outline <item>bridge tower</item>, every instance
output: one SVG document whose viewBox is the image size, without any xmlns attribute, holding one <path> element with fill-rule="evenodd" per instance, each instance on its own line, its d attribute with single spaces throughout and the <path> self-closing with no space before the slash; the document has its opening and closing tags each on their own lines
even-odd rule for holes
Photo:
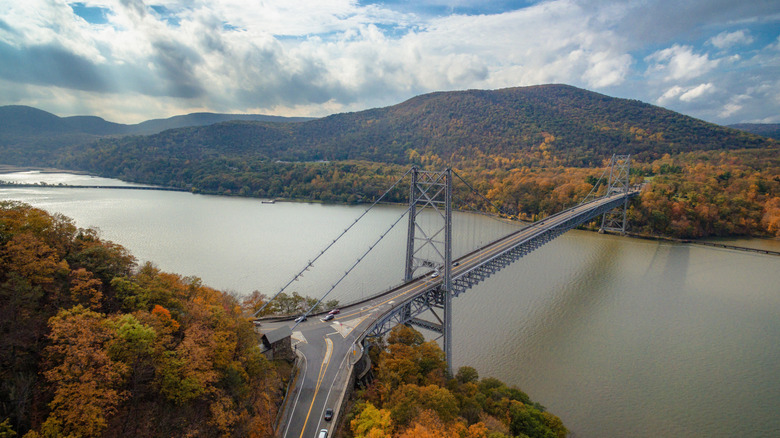
<svg viewBox="0 0 780 438">
<path fill-rule="evenodd" d="M 413 166 L 411 173 L 411 183 L 409 199 L 409 220 L 404 278 L 406 282 L 413 280 L 416 269 L 426 268 L 441 276 L 443 281 L 442 286 L 437 290 L 430 311 L 441 324 L 436 324 L 415 318 L 405 318 L 410 324 L 441 333 L 443 337 L 443 343 L 448 372 L 452 375 L 452 303 L 453 293 L 451 273 L 452 259 L 452 170 L 448 168 L 442 172 L 424 171 Z M 435 313 L 434 307 L 442 310 L 441 317 Z"/>
<path fill-rule="evenodd" d="M 628 194 L 630 187 L 629 181 L 630 163 L 630 155 L 617 155 L 613 154 L 610 165 L 610 174 L 607 191 L 605 196 L 610 196 L 616 194 L 626 194 L 625 199 L 621 207 L 616 208 L 603 214 L 602 219 L 602 223 L 599 232 L 602 233 L 606 231 L 620 232 L 621 234 L 625 234 L 626 228 L 628 203 L 629 199 Z"/>
</svg>

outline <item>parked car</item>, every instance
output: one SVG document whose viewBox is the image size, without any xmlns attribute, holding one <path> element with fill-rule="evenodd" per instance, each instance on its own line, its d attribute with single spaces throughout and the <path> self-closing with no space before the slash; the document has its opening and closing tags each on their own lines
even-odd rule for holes
<svg viewBox="0 0 780 438">
<path fill-rule="evenodd" d="M 325 321 L 329 321 L 335 318 L 335 315 L 331 314 L 327 314 L 322 320 Z"/>
<path fill-rule="evenodd" d="M 304 315 L 302 315 L 300 316 L 294 320 L 297 323 L 299 323 L 307 320 L 307 317 Z"/>
<path fill-rule="evenodd" d="M 318 438 L 326 438 L 328 437 L 328 433 L 327 429 L 321 429 L 319 433 Z"/>
<path fill-rule="evenodd" d="M 328 313 L 334 315 L 338 314 L 340 313 L 340 309 L 333 309 L 328 312 Z"/>
<path fill-rule="evenodd" d="M 333 409 L 331 408 L 327 408 L 325 411 L 324 416 L 324 420 L 327 421 L 331 421 L 333 417 Z"/>
</svg>

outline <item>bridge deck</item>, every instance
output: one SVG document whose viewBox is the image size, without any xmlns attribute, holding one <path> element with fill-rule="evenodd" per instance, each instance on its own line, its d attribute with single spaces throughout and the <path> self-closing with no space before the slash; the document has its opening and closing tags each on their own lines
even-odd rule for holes
<svg viewBox="0 0 780 438">
<path fill-rule="evenodd" d="M 342 308 L 335 321 L 321 322 L 315 315 L 307 321 L 293 326 L 296 352 L 303 360 L 304 366 L 293 394 L 289 394 L 290 406 L 286 411 L 290 413 L 276 433 L 286 437 L 314 436 L 321 428 L 331 429 L 339 416 L 341 403 L 346 398 L 347 382 L 362 349 L 360 345 L 366 337 L 382 335 L 397 324 L 413 323 L 434 331 L 440 330 L 440 324 L 417 318 L 420 314 L 443 305 L 442 276 L 423 275 L 390 291 Z M 637 195 L 638 190 L 603 198 L 583 204 L 551 216 L 495 241 L 456 260 L 457 266 L 450 267 L 454 294 L 458 295 L 513 262 L 567 231 L 624 203 L 626 198 Z M 263 328 L 267 330 L 292 322 L 269 318 L 262 321 Z M 322 414 L 327 407 L 335 409 L 333 423 L 324 422 Z"/>
</svg>

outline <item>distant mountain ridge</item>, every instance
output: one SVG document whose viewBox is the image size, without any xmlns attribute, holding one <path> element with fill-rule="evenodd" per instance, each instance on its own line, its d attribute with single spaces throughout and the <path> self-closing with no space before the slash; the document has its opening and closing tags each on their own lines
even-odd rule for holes
<svg viewBox="0 0 780 438">
<path fill-rule="evenodd" d="M 313 119 L 302 117 L 286 117 L 255 114 L 230 114 L 201 112 L 175 116 L 169 118 L 148 120 L 137 124 L 121 124 L 107 121 L 97 116 L 82 116 L 60 117 L 48 112 L 32 107 L 20 105 L 0 106 L 0 136 L 18 136 L 48 134 L 84 134 L 101 136 L 106 135 L 149 135 L 167 130 L 193 126 L 201 126 L 233 120 L 275 122 L 299 122 Z"/>
<path fill-rule="evenodd" d="M 747 123 L 742 123 L 740 124 L 736 124 L 728 125 L 728 127 L 741 130 L 766 137 L 772 138 L 780 140 L 780 124 L 769 124 Z"/>
</svg>

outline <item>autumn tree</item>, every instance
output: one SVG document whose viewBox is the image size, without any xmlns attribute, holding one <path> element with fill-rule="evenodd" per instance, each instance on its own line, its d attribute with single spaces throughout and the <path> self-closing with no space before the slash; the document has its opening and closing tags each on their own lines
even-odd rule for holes
<svg viewBox="0 0 780 438">
<path fill-rule="evenodd" d="M 51 343 L 46 349 L 47 365 L 44 376 L 52 384 L 53 398 L 50 403 L 51 413 L 42 426 L 43 436 L 99 436 L 107 425 L 108 418 L 115 414 L 120 403 L 127 397 L 127 393 L 120 389 L 129 369 L 126 364 L 111 359 L 109 349 L 118 337 L 115 324 L 103 315 L 79 306 L 61 311 L 49 321 L 51 331 L 48 337 Z"/>
</svg>

